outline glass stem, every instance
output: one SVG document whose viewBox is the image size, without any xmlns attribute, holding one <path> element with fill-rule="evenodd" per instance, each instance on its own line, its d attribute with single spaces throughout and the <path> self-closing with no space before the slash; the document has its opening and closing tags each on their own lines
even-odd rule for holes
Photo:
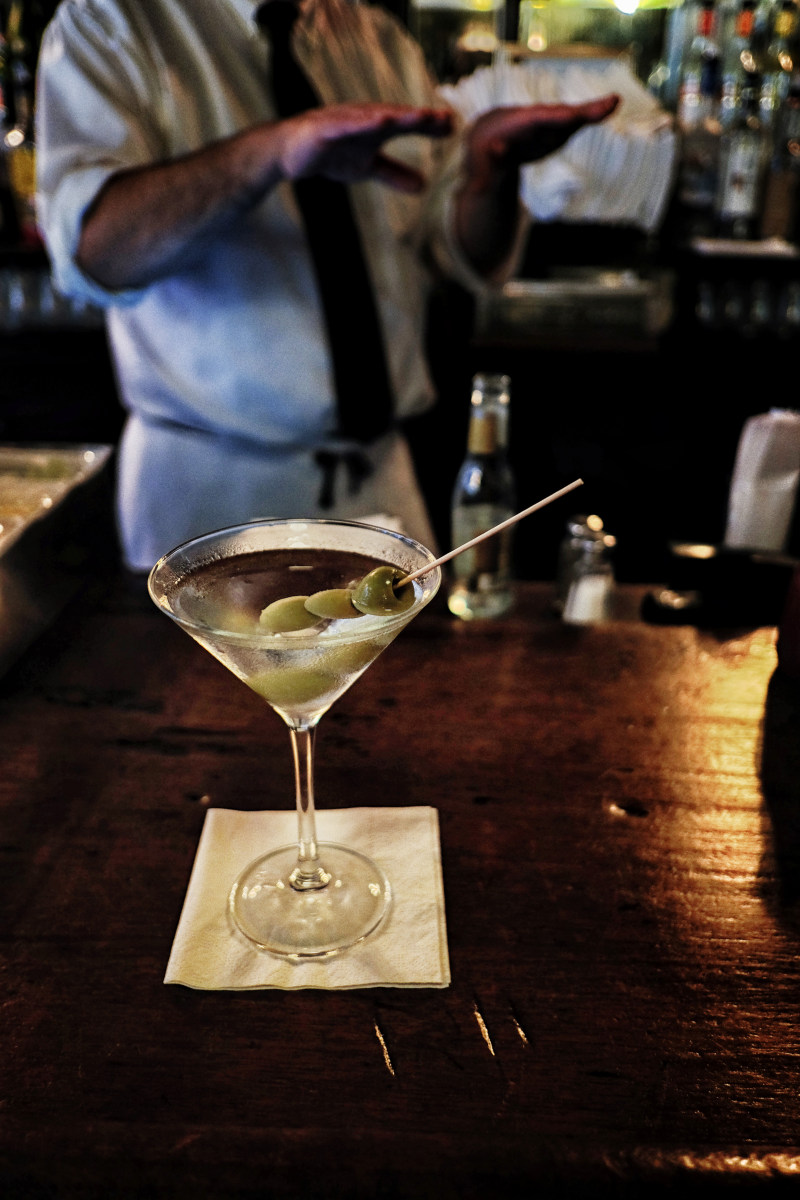
<svg viewBox="0 0 800 1200">
<path fill-rule="evenodd" d="M 292 728 L 290 732 L 295 774 L 296 802 L 298 818 L 298 863 L 289 878 L 292 887 L 302 891 L 324 888 L 332 877 L 324 869 L 319 859 L 317 846 L 314 795 L 313 755 L 316 728 Z"/>
</svg>

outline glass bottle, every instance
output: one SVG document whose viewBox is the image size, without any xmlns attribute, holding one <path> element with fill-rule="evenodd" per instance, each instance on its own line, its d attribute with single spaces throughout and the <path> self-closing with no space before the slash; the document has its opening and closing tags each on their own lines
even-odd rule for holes
<svg viewBox="0 0 800 1200">
<path fill-rule="evenodd" d="M 720 67 L 720 50 L 716 37 L 715 6 L 712 0 L 704 0 L 699 6 L 695 33 L 686 55 L 682 72 L 678 106 L 678 117 L 681 128 L 684 132 L 694 129 L 714 115 L 718 99 Z"/>
<path fill-rule="evenodd" d="M 795 242 L 798 236 L 798 199 L 800 191 L 800 73 L 795 68 L 787 92 L 775 120 L 770 159 L 765 187 L 761 228 L 761 236 L 767 238 L 773 237 Z"/>
<path fill-rule="evenodd" d="M 513 515 L 515 510 L 514 479 L 507 455 L 510 396 L 510 379 L 501 374 L 478 374 L 473 378 L 467 452 L 456 479 L 451 508 L 451 537 L 453 547 L 460 546 Z M 465 620 L 498 617 L 509 611 L 513 603 L 512 572 L 512 529 L 507 529 L 457 556 L 451 562 L 448 589 L 448 607 L 453 614 Z"/>
<path fill-rule="evenodd" d="M 777 12 L 762 66 L 762 73 L 760 97 L 760 113 L 762 122 L 768 130 L 773 127 L 789 90 L 795 63 L 795 37 L 797 29 L 797 11 L 794 0 L 783 0 Z"/>
<path fill-rule="evenodd" d="M 2 141 L 10 186 L 15 200 L 22 243 L 38 245 L 40 241 L 35 214 L 35 195 L 34 84 L 40 39 L 44 26 L 43 6 L 30 0 L 12 0 L 9 7 L 6 34 L 8 57 L 7 124 Z"/>
<path fill-rule="evenodd" d="M 721 142 L 719 175 L 715 200 L 716 231 L 719 236 L 741 239 L 752 239 L 758 237 L 764 178 L 769 159 L 770 147 L 769 135 L 761 120 L 759 100 L 760 80 L 755 76 L 743 83 L 739 110 L 730 128 L 723 134 Z"/>
<path fill-rule="evenodd" d="M 8 100 L 10 89 L 9 55 L 7 42 L 4 33 L 0 29 L 0 247 L 18 247 L 20 239 L 20 230 L 17 212 L 17 207 L 9 176 L 8 155 L 4 139 L 10 128 Z"/>
<path fill-rule="evenodd" d="M 742 82 L 757 72 L 757 64 L 754 43 L 754 25 L 756 5 L 755 0 L 744 0 L 737 14 L 733 34 L 725 48 L 723 57 L 720 102 L 720 123 L 724 129 L 730 126 L 734 120 L 740 104 Z"/>
<path fill-rule="evenodd" d="M 705 0 L 699 7 L 696 31 L 686 56 L 682 74 L 678 104 L 678 125 L 681 137 L 678 197 L 688 220 L 687 232 L 697 235 L 710 233 L 713 217 L 713 205 L 717 179 L 720 136 L 719 106 L 720 92 L 720 53 L 715 31 L 715 8 L 711 0 Z"/>
</svg>

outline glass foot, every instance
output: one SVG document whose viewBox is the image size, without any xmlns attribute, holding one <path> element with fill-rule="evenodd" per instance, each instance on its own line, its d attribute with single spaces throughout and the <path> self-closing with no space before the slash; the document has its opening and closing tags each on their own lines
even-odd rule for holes
<svg viewBox="0 0 800 1200">
<path fill-rule="evenodd" d="M 237 928 L 259 950 L 292 959 L 310 959 L 330 956 L 360 942 L 376 929 L 387 912 L 391 896 L 390 885 L 383 873 L 371 860 L 357 851 L 331 843 L 320 843 L 317 850 L 329 881 L 320 887 L 299 889 L 290 882 L 297 866 L 297 845 L 280 848 L 251 863 L 239 876 L 230 892 L 229 909 Z"/>
</svg>

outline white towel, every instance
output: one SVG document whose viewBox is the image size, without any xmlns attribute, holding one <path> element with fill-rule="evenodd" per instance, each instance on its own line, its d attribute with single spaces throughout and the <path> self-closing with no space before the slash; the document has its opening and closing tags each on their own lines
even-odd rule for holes
<svg viewBox="0 0 800 1200">
<path fill-rule="evenodd" d="M 536 220 L 628 224 L 650 233 L 660 225 L 669 198 L 677 159 L 677 139 L 672 118 L 636 78 L 625 61 L 617 58 L 592 60 L 533 59 L 515 65 L 505 62 L 477 70 L 457 83 L 440 88 L 444 99 L 467 123 L 486 110 L 499 105 L 550 103 L 581 103 L 614 92 L 622 98 L 617 111 L 603 123 L 579 130 L 561 150 L 522 170 L 521 199 Z"/>
</svg>

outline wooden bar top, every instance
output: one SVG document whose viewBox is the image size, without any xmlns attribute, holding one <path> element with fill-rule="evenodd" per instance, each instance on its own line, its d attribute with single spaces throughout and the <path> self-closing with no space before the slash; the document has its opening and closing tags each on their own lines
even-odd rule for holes
<svg viewBox="0 0 800 1200">
<path fill-rule="evenodd" d="M 287 729 L 267 706 L 153 607 L 141 579 L 113 573 L 75 600 L 1 681 L 0 889 L 0 1195 L 13 1198 L 334 1197 L 655 1196 L 790 1188 L 800 1172 L 800 688 L 776 673 L 775 629 L 664 628 L 636 620 L 638 596 L 628 594 L 632 619 L 568 629 L 550 614 L 548 585 L 521 584 L 515 613 L 497 623 L 458 624 L 438 597 L 322 720 L 318 740 L 318 806 L 420 804 L 438 808 L 452 982 L 446 990 L 200 992 L 162 982 L 208 805 L 245 809 L 292 808 L 293 790 Z"/>
</svg>

